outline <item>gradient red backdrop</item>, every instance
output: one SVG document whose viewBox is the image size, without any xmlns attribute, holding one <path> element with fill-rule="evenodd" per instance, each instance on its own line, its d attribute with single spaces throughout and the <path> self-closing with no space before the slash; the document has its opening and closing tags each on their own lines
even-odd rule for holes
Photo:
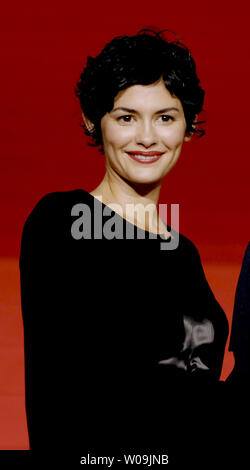
<svg viewBox="0 0 250 470">
<path fill-rule="evenodd" d="M 24 404 L 23 332 L 21 318 L 18 261 L 22 228 L 26 218 L 39 199 L 48 192 L 83 188 L 90 191 L 99 183 L 104 173 L 104 157 L 95 149 L 87 146 L 87 140 L 80 127 L 81 111 L 73 90 L 88 56 L 97 54 L 107 41 L 118 35 L 136 33 L 141 27 L 152 26 L 175 31 L 190 49 L 197 63 L 197 71 L 206 93 L 203 117 L 207 120 L 205 137 L 184 144 L 182 155 L 175 167 L 166 178 L 159 202 L 180 204 L 180 231 L 191 239 L 199 250 L 208 281 L 231 322 L 235 290 L 243 255 L 249 239 L 249 177 L 250 163 L 248 148 L 249 126 L 249 35 L 248 4 L 247 0 L 193 1 L 168 2 L 161 0 L 147 4 L 143 0 L 122 2 L 112 1 L 87 3 L 83 1 L 57 2 L 52 0 L 40 4 L 12 1 L 11 6 L 3 6 L 0 19 L 1 61 L 0 87 L 2 111 L 0 115 L 1 145 L 0 178 L 0 208 L 2 221 L 0 235 L 0 306 L 1 310 L 0 347 L 1 360 L 0 397 L 0 449 L 28 449 L 28 442 Z M 222 374 L 223 380 L 233 367 L 232 354 L 226 351 Z"/>
</svg>

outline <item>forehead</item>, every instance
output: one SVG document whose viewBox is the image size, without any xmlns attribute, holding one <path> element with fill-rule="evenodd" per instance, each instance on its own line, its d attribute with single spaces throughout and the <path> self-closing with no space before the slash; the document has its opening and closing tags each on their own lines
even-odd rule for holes
<svg viewBox="0 0 250 470">
<path fill-rule="evenodd" d="M 176 97 L 171 95 L 164 84 L 163 79 L 157 82 L 149 85 L 133 85 L 123 90 L 118 93 L 114 100 L 114 108 L 118 107 L 128 107 L 142 109 L 148 109 L 146 108 L 154 109 L 154 108 L 158 109 L 172 106 L 175 107 L 182 108 L 180 100 Z"/>
</svg>

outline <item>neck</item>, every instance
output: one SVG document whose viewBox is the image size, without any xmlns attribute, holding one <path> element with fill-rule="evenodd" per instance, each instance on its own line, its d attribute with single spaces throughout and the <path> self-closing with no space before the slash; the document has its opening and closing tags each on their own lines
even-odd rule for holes
<svg viewBox="0 0 250 470">
<path fill-rule="evenodd" d="M 162 232 L 162 223 L 159 218 L 157 208 L 161 187 L 161 181 L 154 184 L 137 184 L 123 179 L 118 175 L 112 176 L 107 171 L 102 181 L 91 193 L 95 197 L 105 204 L 111 207 L 124 218 L 138 226 L 146 230 L 158 233 Z"/>
</svg>

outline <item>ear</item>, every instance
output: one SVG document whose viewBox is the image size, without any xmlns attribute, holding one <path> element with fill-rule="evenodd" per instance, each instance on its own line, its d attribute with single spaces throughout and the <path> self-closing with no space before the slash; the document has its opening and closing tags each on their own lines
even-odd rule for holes
<svg viewBox="0 0 250 470">
<path fill-rule="evenodd" d="M 184 139 L 185 142 L 189 142 L 192 139 L 193 133 L 192 131 L 188 131 L 190 132 L 186 132 Z M 198 115 L 195 115 L 194 122 L 195 123 L 197 120 Z M 196 127 L 195 124 L 193 124 L 193 127 Z"/>
<path fill-rule="evenodd" d="M 82 113 L 82 117 L 85 125 L 90 133 L 94 130 L 94 124 L 83 114 L 85 113 Z"/>
</svg>

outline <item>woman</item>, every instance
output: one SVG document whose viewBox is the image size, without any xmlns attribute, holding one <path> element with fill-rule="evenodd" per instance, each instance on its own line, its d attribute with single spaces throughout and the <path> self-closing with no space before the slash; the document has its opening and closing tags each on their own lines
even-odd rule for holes
<svg viewBox="0 0 250 470">
<path fill-rule="evenodd" d="M 95 59 L 90 57 L 75 90 L 81 105 L 85 131 L 104 154 L 106 161 L 106 173 L 100 184 L 89 193 L 82 189 L 48 194 L 39 201 L 24 225 L 20 258 L 21 289 L 25 342 L 26 404 L 31 449 L 77 448 L 79 458 L 95 452 L 99 455 L 113 455 L 129 448 L 149 447 L 153 452 L 163 439 L 165 448 L 183 433 L 184 421 L 193 422 L 193 409 L 202 407 L 203 419 L 209 420 L 208 406 L 204 406 L 204 389 L 219 382 L 228 330 L 228 323 L 206 280 L 197 249 L 189 239 L 174 231 L 161 220 L 157 207 L 162 182 L 179 158 L 183 143 L 190 141 L 193 135 L 205 133 L 197 129 L 197 117 L 202 109 L 204 94 L 196 74 L 195 64 L 187 48 L 178 42 L 169 42 L 159 33 L 143 30 L 134 36 L 114 38 Z M 197 413 L 195 432 L 198 438 L 200 422 Z M 202 385 L 203 393 L 197 392 Z"/>
</svg>

